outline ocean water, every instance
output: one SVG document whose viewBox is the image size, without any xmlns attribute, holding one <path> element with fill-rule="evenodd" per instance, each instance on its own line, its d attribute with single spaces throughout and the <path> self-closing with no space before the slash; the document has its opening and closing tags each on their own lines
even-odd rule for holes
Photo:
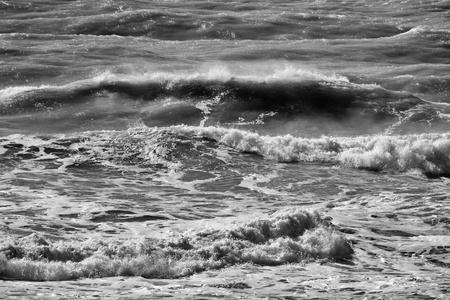
<svg viewBox="0 0 450 300">
<path fill-rule="evenodd" d="M 48 0 L 20 1 L 0 0 L 0 273 L 3 299 L 159 299 L 163 297 L 185 299 L 450 299 L 450 1 L 433 0 L 351 0 L 253 1 Z"/>
</svg>

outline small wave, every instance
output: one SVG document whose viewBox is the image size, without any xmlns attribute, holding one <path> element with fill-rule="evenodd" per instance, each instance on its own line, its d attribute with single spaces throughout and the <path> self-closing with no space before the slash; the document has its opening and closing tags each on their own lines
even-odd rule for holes
<svg viewBox="0 0 450 300">
<path fill-rule="evenodd" d="M 33 234 L 23 238 L 7 238 L 0 245 L 0 274 L 3 278 L 25 280 L 68 280 L 85 277 L 138 276 L 149 278 L 173 278 L 185 276 L 211 269 L 219 269 L 242 263 L 254 263 L 262 265 L 275 265 L 313 261 L 319 259 L 327 259 L 331 260 L 352 258 L 353 250 L 346 238 L 331 227 L 315 213 L 306 212 L 298 209 L 285 209 L 265 218 L 259 218 L 244 224 L 221 230 L 205 230 L 188 234 L 179 238 L 165 240 L 148 237 L 138 240 L 117 240 L 105 241 L 92 239 L 83 241 L 53 241 L 37 234 Z"/>
<path fill-rule="evenodd" d="M 426 29 L 422 26 L 418 26 L 407 29 L 406 31 L 404 30 L 401 32 L 395 35 L 387 37 L 381 37 L 381 39 L 390 39 L 407 38 L 417 35 L 423 32 Z"/>
<path fill-rule="evenodd" d="M 0 104 L 4 104 L 6 102 L 10 99 L 12 99 L 20 95 L 30 91 L 34 91 L 43 90 L 51 88 L 51 87 L 47 85 L 44 85 L 40 86 L 24 86 L 8 87 L 4 89 L 0 90 L 0 101 L 4 102 Z"/>
</svg>

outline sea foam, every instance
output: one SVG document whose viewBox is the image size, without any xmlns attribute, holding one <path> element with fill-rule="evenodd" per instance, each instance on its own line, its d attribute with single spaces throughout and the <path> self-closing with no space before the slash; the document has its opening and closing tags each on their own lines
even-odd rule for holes
<svg viewBox="0 0 450 300">
<path fill-rule="evenodd" d="M 117 166 L 124 164 L 128 166 L 133 165 L 142 167 L 163 166 L 171 170 L 182 169 L 184 165 L 190 165 L 193 159 L 204 157 L 204 154 L 215 155 L 214 143 L 218 143 L 235 151 L 258 154 L 266 158 L 285 163 L 305 162 L 330 163 L 345 167 L 360 168 L 375 171 L 398 172 L 420 172 L 428 176 L 450 176 L 450 133 L 440 133 L 393 135 L 384 134 L 367 136 L 345 137 L 324 136 L 317 138 L 307 138 L 290 135 L 282 135 L 270 136 L 235 128 L 188 126 L 156 127 L 149 128 L 143 125 L 122 131 L 97 131 L 80 133 L 76 139 L 66 136 L 56 136 L 50 140 L 42 140 L 38 138 L 14 136 L 7 137 L 1 144 L 4 155 L 20 155 L 25 153 L 34 156 L 37 160 L 46 155 L 45 149 L 60 149 L 52 153 L 55 159 L 73 159 L 78 162 L 91 163 L 113 163 Z M 66 146 L 62 146 L 60 141 L 72 141 Z M 13 146 L 19 142 L 21 147 Z M 65 160 L 66 166 L 70 160 Z"/>
<path fill-rule="evenodd" d="M 216 140 L 221 143 L 241 151 L 258 153 L 268 158 L 277 160 L 281 162 L 295 162 L 299 161 L 310 162 L 329 162 L 357 168 L 364 168 L 379 171 L 398 171 L 402 172 L 418 170 L 426 174 L 435 175 L 450 175 L 450 133 L 436 134 L 384 135 L 349 137 L 333 137 L 325 136 L 318 138 L 309 138 L 295 137 L 291 135 L 273 136 L 265 136 L 257 133 L 235 129 L 215 127 L 200 127 L 176 126 L 169 129 L 177 133 L 205 137 Z"/>
<path fill-rule="evenodd" d="M 265 218 L 259 218 L 244 224 L 232 225 L 229 229 L 217 230 L 205 230 L 188 233 L 183 236 L 166 240 L 147 237 L 137 240 L 115 240 L 107 241 L 90 239 L 82 241 L 53 241 L 35 233 L 26 237 L 5 239 L 0 246 L 0 273 L 2 277 L 24 280 L 66 280 L 84 277 L 131 276 L 142 276 L 148 278 L 172 278 L 191 275 L 209 269 L 218 269 L 237 264 L 250 263 L 265 265 L 276 265 L 312 261 L 319 259 L 348 259 L 352 257 L 353 250 L 349 241 L 340 233 L 331 227 L 316 212 L 307 212 L 293 207 L 276 212 Z"/>
</svg>

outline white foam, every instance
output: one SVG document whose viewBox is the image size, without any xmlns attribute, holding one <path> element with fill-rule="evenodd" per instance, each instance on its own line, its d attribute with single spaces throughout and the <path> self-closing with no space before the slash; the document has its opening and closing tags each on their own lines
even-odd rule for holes
<svg viewBox="0 0 450 300">
<path fill-rule="evenodd" d="M 341 137 L 337 138 L 324 136 L 320 138 L 302 138 L 289 135 L 277 136 L 264 136 L 257 133 L 235 129 L 214 127 L 201 127 L 175 126 L 170 129 L 181 134 L 196 135 L 214 139 L 219 142 L 242 151 L 259 153 L 269 158 L 284 162 L 305 161 L 332 162 L 351 167 L 379 170 L 410 171 L 419 170 L 426 173 L 437 174 L 450 173 L 450 133 L 440 134 L 427 134 L 396 136 L 383 135 L 352 137 Z"/>
<path fill-rule="evenodd" d="M 266 187 L 265 185 L 263 186 L 258 185 L 258 184 L 263 183 L 268 183 L 273 179 L 278 177 L 278 176 L 277 172 L 272 172 L 274 173 L 268 175 L 256 174 L 251 174 L 247 176 L 245 176 L 239 186 L 243 187 L 262 193 L 266 195 L 287 195 L 287 193 L 284 193 L 277 190 Z"/>
<path fill-rule="evenodd" d="M 212 139 L 227 147 L 231 147 L 238 151 L 262 154 L 266 159 L 272 159 L 282 162 L 327 162 L 349 167 L 370 169 L 379 171 L 408 172 L 420 172 L 437 175 L 450 173 L 450 133 L 439 133 L 396 135 L 382 135 L 347 137 L 337 137 L 323 136 L 319 138 L 306 138 L 289 135 L 270 136 L 233 128 L 215 127 L 187 126 L 183 125 L 161 128 L 138 127 L 123 131 L 103 131 L 86 133 L 86 139 L 78 146 L 90 148 L 89 153 L 101 161 L 111 163 L 111 158 L 117 158 L 117 163 L 124 159 L 124 153 L 131 155 L 138 165 L 157 164 L 163 165 L 170 170 L 179 170 L 184 163 L 183 159 L 172 160 L 170 153 L 177 150 L 176 142 L 182 134 L 189 139 L 199 137 Z M 36 138 L 15 135 L 8 138 L 26 146 L 39 146 L 52 143 Z M 271 178 L 249 178 L 242 183 L 248 187 L 255 189 L 258 183 Z M 225 154 L 224 149 L 219 149 L 216 153 L 221 159 L 226 160 L 232 159 L 229 155 Z M 75 160 L 61 160 L 63 167 L 80 161 L 79 157 L 71 157 Z M 42 149 L 36 159 L 59 158 L 51 154 L 42 153 Z M 199 142 L 192 139 L 193 144 Z M 73 144 L 71 148 L 77 147 Z"/>
<path fill-rule="evenodd" d="M 0 252 L 0 264 L 3 276 L 25 280 L 65 280 L 85 277 L 142 276 L 149 278 L 170 278 L 190 275 L 206 270 L 219 269 L 246 262 L 269 266 L 310 261 L 316 259 L 329 259 L 350 258 L 354 252 L 349 241 L 340 233 L 324 226 L 324 222 L 316 212 L 307 212 L 299 209 L 291 208 L 278 211 L 265 218 L 258 218 L 243 224 L 228 224 L 225 229 L 212 231 L 203 229 L 183 237 L 166 240 L 159 240 L 142 238 L 138 240 L 130 239 L 126 240 L 112 239 L 106 242 L 102 239 L 51 241 L 38 234 L 33 234 L 19 239 L 9 238 L 1 241 L 0 246 L 7 249 L 19 248 L 25 258 L 9 257 Z M 80 213 L 81 218 L 89 218 L 97 209 L 97 204 L 92 204 Z M 112 226 L 103 222 L 98 230 L 109 230 Z M 48 257 L 44 257 L 40 253 L 45 253 Z"/>
<path fill-rule="evenodd" d="M 350 83 L 346 77 L 335 74 L 329 74 L 307 67 L 295 66 L 287 63 L 273 62 L 263 66 L 259 66 L 248 64 L 244 67 L 238 68 L 221 63 L 213 64 L 206 64 L 198 69 L 173 72 L 151 70 L 143 72 L 132 72 L 128 74 L 115 74 L 110 71 L 106 71 L 93 78 L 92 81 L 97 83 L 108 82 L 119 82 L 139 83 L 152 82 L 165 83 L 169 89 L 179 82 L 200 81 L 213 81 L 224 82 L 232 80 L 267 83 L 279 82 L 306 81 L 318 81 L 342 83 Z"/>
<path fill-rule="evenodd" d="M 291 65 L 287 63 L 277 63 L 273 62 L 263 66 L 248 65 L 245 70 L 235 70 L 235 67 L 223 64 L 207 65 L 203 66 L 196 70 L 177 71 L 175 72 L 148 70 L 150 71 L 140 72 L 132 70 L 125 74 L 118 74 L 110 70 L 106 70 L 90 78 L 75 81 L 59 85 L 21 86 L 10 87 L 0 90 L 0 102 L 5 103 L 26 92 L 41 90 L 71 91 L 82 88 L 94 88 L 103 84 L 125 83 L 132 84 L 158 83 L 163 85 L 169 89 L 178 84 L 193 81 L 207 81 L 220 82 L 224 83 L 231 80 L 235 80 L 243 82 L 271 83 L 282 82 L 318 81 L 326 83 L 343 84 L 349 84 L 349 80 L 346 77 L 335 74 L 327 74 L 310 68 Z"/>
<path fill-rule="evenodd" d="M 40 86 L 20 86 L 8 87 L 4 89 L 0 90 L 0 103 L 5 102 L 10 99 L 16 96 L 29 91 L 45 89 L 51 87 L 47 85 L 42 85 Z"/>
</svg>

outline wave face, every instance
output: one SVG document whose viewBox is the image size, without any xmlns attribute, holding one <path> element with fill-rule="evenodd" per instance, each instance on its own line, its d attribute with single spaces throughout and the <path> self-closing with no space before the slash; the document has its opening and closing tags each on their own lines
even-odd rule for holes
<svg viewBox="0 0 450 300">
<path fill-rule="evenodd" d="M 431 124 L 436 128 L 448 126 L 448 119 L 441 114 L 442 108 L 420 99 L 410 94 L 386 90 L 379 86 L 350 83 L 346 77 L 332 76 L 310 71 L 289 68 L 264 76 L 234 76 L 227 70 L 211 70 L 209 74 L 184 74 L 154 73 L 133 76 L 129 75 L 102 74 L 91 79 L 58 86 L 25 86 L 0 90 L 1 100 L 0 111 L 4 116 L 15 115 L 22 121 L 45 123 L 50 119 L 61 124 L 59 130 L 76 128 L 86 123 L 88 129 L 102 126 L 106 129 L 123 128 L 127 123 L 142 122 L 148 126 L 165 126 L 181 124 L 192 125 L 228 125 L 260 130 L 283 131 L 294 134 L 300 132 L 304 135 L 331 134 L 351 134 L 374 133 L 386 130 L 400 131 L 421 123 Z M 123 119 L 112 126 L 108 124 Z"/>
<path fill-rule="evenodd" d="M 449 5 L 447 0 L 377 0 L 227 1 L 181 0 L 174 1 L 86 0 L 7 1 L 0 1 L 0 237 L 0 275 L 4 297 L 33 299 L 52 298 L 159 299 L 167 296 L 179 299 L 273 299 L 356 299 L 447 299 L 450 239 L 450 124 Z"/>
</svg>

